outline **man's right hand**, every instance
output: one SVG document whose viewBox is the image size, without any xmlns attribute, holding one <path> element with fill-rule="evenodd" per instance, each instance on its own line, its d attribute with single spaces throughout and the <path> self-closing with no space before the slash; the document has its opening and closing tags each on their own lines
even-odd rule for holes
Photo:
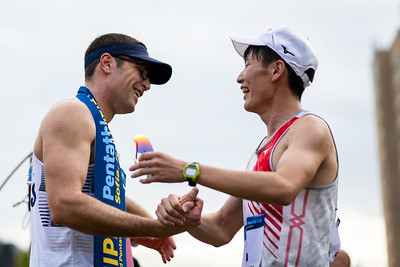
<svg viewBox="0 0 400 267">
<path fill-rule="evenodd" d="M 203 206 L 203 200 L 197 197 L 199 190 L 196 186 L 189 192 L 181 197 L 176 196 L 178 195 L 170 194 L 167 198 L 163 198 L 157 208 L 156 213 L 158 219 L 163 225 L 168 226 L 185 226 L 192 227 L 197 226 L 200 222 L 201 214 Z"/>
</svg>

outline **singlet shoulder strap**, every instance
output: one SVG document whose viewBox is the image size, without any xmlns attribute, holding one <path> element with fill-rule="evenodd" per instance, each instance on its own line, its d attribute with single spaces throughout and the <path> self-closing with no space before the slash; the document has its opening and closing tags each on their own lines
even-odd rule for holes
<svg viewBox="0 0 400 267">
<path fill-rule="evenodd" d="M 312 113 L 306 110 L 302 110 L 295 115 L 289 120 L 282 125 L 271 137 L 264 137 L 257 148 L 255 152 L 255 153 L 259 153 L 263 150 L 270 144 L 278 139 L 289 129 L 293 122 L 297 120 L 297 119 L 309 114 L 313 114 Z"/>
</svg>

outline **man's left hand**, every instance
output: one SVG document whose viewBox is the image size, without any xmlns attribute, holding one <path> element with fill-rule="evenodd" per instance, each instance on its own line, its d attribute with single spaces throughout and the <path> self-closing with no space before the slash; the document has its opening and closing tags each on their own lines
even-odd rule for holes
<svg viewBox="0 0 400 267">
<path fill-rule="evenodd" d="M 132 238 L 131 241 L 155 250 L 159 252 L 161 256 L 164 263 L 166 263 L 171 260 L 174 256 L 174 251 L 176 247 L 173 237 L 163 238 L 144 237 L 142 238 Z"/>
</svg>

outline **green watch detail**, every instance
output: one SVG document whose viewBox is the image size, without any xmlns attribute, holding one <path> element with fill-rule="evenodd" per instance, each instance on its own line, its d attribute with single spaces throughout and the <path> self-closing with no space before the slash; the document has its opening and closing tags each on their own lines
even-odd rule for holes
<svg viewBox="0 0 400 267">
<path fill-rule="evenodd" d="M 200 169 L 199 164 L 200 163 L 194 162 L 184 165 L 186 166 L 183 169 L 183 175 L 188 182 L 190 186 L 196 186 L 196 182 L 195 182 L 198 177 L 200 173 Z"/>
</svg>

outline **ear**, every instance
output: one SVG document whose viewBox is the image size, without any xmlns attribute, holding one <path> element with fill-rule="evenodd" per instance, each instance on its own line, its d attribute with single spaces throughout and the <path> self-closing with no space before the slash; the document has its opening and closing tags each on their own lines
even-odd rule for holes
<svg viewBox="0 0 400 267">
<path fill-rule="evenodd" d="M 112 65 L 114 60 L 112 56 L 108 53 L 104 53 L 100 58 L 100 67 L 105 74 L 109 74 L 111 73 Z"/>
<path fill-rule="evenodd" d="M 283 74 L 286 67 L 284 62 L 282 60 L 278 60 L 274 62 L 272 68 L 273 66 L 273 70 L 272 81 L 277 81 L 282 75 Z"/>
</svg>

